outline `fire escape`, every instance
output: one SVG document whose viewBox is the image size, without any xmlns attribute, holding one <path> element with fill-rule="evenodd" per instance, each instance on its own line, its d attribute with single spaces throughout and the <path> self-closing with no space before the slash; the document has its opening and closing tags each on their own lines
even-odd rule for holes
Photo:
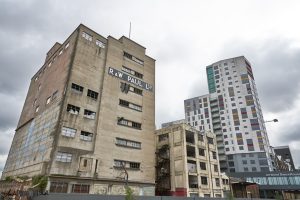
<svg viewBox="0 0 300 200">
<path fill-rule="evenodd" d="M 162 146 L 158 147 L 158 149 L 156 151 L 156 195 L 158 195 L 165 196 L 170 195 L 171 188 L 170 173 L 170 157 L 169 144 L 163 144 Z"/>
</svg>

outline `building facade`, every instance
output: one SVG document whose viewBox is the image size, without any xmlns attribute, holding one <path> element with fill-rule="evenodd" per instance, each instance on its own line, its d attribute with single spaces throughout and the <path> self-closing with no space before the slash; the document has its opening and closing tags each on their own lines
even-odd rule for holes
<svg viewBox="0 0 300 200">
<path fill-rule="evenodd" d="M 229 176 L 233 179 L 237 178 L 243 181 L 250 183 L 255 183 L 259 185 L 260 198 L 277 199 L 300 199 L 300 173 L 296 171 L 290 172 L 278 172 L 272 171 L 274 172 L 248 172 L 230 173 Z"/>
<path fill-rule="evenodd" d="M 273 160 L 273 156 L 266 130 L 257 91 L 251 66 L 249 62 L 244 56 L 219 61 L 208 66 L 206 68 L 208 82 L 209 94 L 185 100 L 184 102 L 185 112 L 185 118 L 189 123 L 200 131 L 211 130 L 216 135 L 221 171 L 228 172 L 269 171 L 274 170 L 275 164 Z"/>
<path fill-rule="evenodd" d="M 155 171 L 155 139 L 154 135 L 155 127 L 155 60 L 145 54 L 146 48 L 123 36 L 119 40 L 110 36 L 106 38 L 83 25 L 79 25 L 76 29 L 62 44 L 56 43 L 47 54 L 44 64 L 32 78 L 28 92 L 2 176 L 2 180 L 8 176 L 32 176 L 41 174 L 49 177 L 48 191 L 53 192 L 63 192 L 113 194 L 124 194 L 124 185 L 128 176 L 128 185 L 132 187 L 135 194 L 146 195 L 154 195 Z"/>
<path fill-rule="evenodd" d="M 277 147 L 273 147 L 273 150 L 275 154 L 278 158 L 281 161 L 279 162 L 283 162 L 284 164 L 288 165 L 288 169 L 284 168 L 285 171 L 294 171 L 296 170 L 295 167 L 293 160 L 293 159 L 289 146 L 279 146 Z"/>
<path fill-rule="evenodd" d="M 213 197 L 223 197 L 223 181 L 219 166 L 215 136 L 212 132 L 201 133 L 186 123 L 182 123 L 180 124 L 172 124 L 156 131 L 156 195 L 188 196 Z"/>
</svg>

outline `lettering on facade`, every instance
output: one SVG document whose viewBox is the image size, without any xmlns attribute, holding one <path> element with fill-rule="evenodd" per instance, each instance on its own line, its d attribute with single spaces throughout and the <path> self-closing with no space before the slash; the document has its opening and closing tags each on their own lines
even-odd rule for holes
<svg viewBox="0 0 300 200">
<path fill-rule="evenodd" d="M 300 173 L 288 172 L 284 173 L 276 173 L 266 174 L 266 177 L 272 177 L 277 176 L 275 177 L 289 176 L 300 176 Z"/>
<path fill-rule="evenodd" d="M 114 76 L 125 81 L 130 83 L 134 85 L 149 91 L 153 92 L 153 86 L 145 82 L 138 79 L 127 74 L 123 72 L 121 72 L 113 68 L 109 67 L 108 72 L 109 75 Z"/>
</svg>

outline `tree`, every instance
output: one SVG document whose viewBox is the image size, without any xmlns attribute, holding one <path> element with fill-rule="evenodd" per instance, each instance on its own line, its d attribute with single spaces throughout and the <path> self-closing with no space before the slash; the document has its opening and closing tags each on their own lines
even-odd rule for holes
<svg viewBox="0 0 300 200">
<path fill-rule="evenodd" d="M 45 190 L 48 182 L 48 178 L 47 176 L 37 175 L 39 176 L 34 176 L 32 179 L 32 186 L 37 186 L 37 187 L 42 194 Z"/>
<path fill-rule="evenodd" d="M 126 193 L 125 200 L 134 200 L 133 191 L 129 186 L 126 186 Z"/>
</svg>

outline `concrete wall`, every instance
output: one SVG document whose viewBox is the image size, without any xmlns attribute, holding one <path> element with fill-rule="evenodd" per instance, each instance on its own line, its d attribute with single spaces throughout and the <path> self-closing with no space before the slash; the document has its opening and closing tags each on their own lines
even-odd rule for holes
<svg viewBox="0 0 300 200">
<path fill-rule="evenodd" d="M 93 200 L 97 199 L 102 200 L 124 200 L 126 196 L 114 195 L 95 195 L 75 194 L 52 194 L 48 195 L 44 195 L 35 197 L 34 200 Z M 137 200 L 225 200 L 225 198 L 211 198 L 191 197 L 184 197 L 164 196 L 135 196 L 137 197 L 133 197 Z M 235 198 L 235 200 L 246 200 L 248 199 L 240 198 Z M 254 198 L 251 200 L 260 200 Z M 265 199 L 263 200 L 267 200 L 269 199 Z"/>
</svg>

